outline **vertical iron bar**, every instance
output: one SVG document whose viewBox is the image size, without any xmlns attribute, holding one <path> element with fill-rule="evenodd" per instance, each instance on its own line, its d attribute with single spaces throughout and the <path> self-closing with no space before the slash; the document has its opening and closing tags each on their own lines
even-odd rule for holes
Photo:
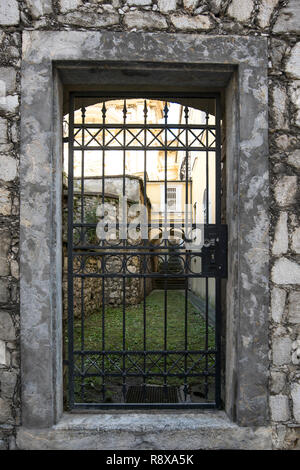
<svg viewBox="0 0 300 470">
<path fill-rule="evenodd" d="M 185 129 L 186 138 L 186 142 L 185 167 L 186 171 L 185 186 L 185 227 L 184 232 L 187 237 L 188 223 L 188 213 L 187 215 L 189 197 L 188 194 L 188 163 L 189 153 L 188 149 L 189 145 L 188 134 L 188 126 L 189 110 L 187 105 L 184 110 L 186 130 Z M 187 380 L 187 363 L 188 341 L 188 276 L 185 279 L 185 344 L 184 367 L 184 392 L 185 402 L 187 399 L 187 393 L 188 389 Z M 185 273 L 188 274 L 188 267 L 187 269 L 188 261 L 188 255 L 186 251 L 185 258 Z"/>
<path fill-rule="evenodd" d="M 210 113 L 206 112 L 206 224 L 209 224 L 209 171 L 208 138 L 208 128 L 209 114 Z M 208 276 L 205 279 L 205 349 L 207 353 L 208 347 L 208 298 L 209 294 L 208 283 Z M 205 398 L 208 399 L 208 377 L 209 376 L 205 375 Z M 205 370 L 208 374 L 208 356 L 206 353 L 205 358 Z"/>
<path fill-rule="evenodd" d="M 85 152 L 82 148 L 81 155 L 81 244 L 84 245 L 85 233 L 85 229 L 83 228 L 84 218 L 84 204 L 85 198 L 84 194 L 85 188 L 84 174 L 85 170 L 84 160 L 85 156 Z M 81 281 L 81 351 L 83 352 L 85 347 L 84 334 L 85 323 L 84 300 L 84 279 L 82 276 Z M 81 139 L 82 147 L 84 147 L 85 123 L 85 116 L 86 110 L 84 106 L 81 108 L 82 128 L 82 134 Z M 81 383 L 81 400 L 84 401 L 84 376 L 82 374 Z M 82 353 L 81 358 L 81 371 L 84 375 L 84 355 Z M 87 260 L 85 256 L 84 261 L 84 266 Z"/>
<path fill-rule="evenodd" d="M 125 354 L 126 348 L 126 307 L 125 309 L 126 301 L 126 281 L 125 276 L 126 264 L 123 256 L 123 383 L 122 390 L 124 402 L 126 401 L 126 358 Z M 123 124 L 124 128 L 123 137 L 123 144 L 124 148 L 123 153 L 123 190 L 122 213 L 122 232 L 123 238 L 125 229 L 124 225 L 125 219 L 125 201 L 126 203 L 126 211 L 127 209 L 127 203 L 125 199 L 126 191 L 125 185 L 126 183 L 125 177 L 126 165 L 126 152 L 125 148 L 126 144 L 126 116 L 127 112 L 126 103 L 126 99 L 124 100 L 123 115 Z M 123 245 L 125 248 L 127 239 L 123 239 Z M 119 216 L 120 219 L 120 213 Z M 126 229 L 127 232 L 127 226 Z"/>
<path fill-rule="evenodd" d="M 167 398 L 167 310 L 168 306 L 167 304 L 168 300 L 167 291 L 168 280 L 165 277 L 164 286 L 164 393 Z M 166 148 L 165 151 L 165 186 L 164 197 L 165 201 L 164 214 L 164 245 L 167 252 L 168 243 L 168 239 L 166 238 L 167 220 L 167 185 L 168 174 L 167 171 L 167 160 L 168 156 Z M 167 136 L 168 128 L 167 130 L 168 118 L 168 105 L 165 101 L 164 113 L 165 121 L 165 147 L 167 147 Z M 168 254 L 165 254 L 165 265 L 168 273 Z"/>
<path fill-rule="evenodd" d="M 69 109 L 69 130 L 68 161 L 68 360 L 69 368 L 68 372 L 69 388 L 69 408 L 72 409 L 74 405 L 74 361 L 73 352 L 74 348 L 73 301 L 73 229 L 73 151 L 74 129 L 74 95 L 70 92 Z"/>
<path fill-rule="evenodd" d="M 144 274 L 143 283 L 144 281 L 143 287 L 144 291 L 143 308 L 143 320 L 144 334 L 143 341 L 144 349 L 143 372 L 144 373 L 143 378 L 143 398 L 145 402 L 146 396 L 146 376 L 145 378 L 146 370 L 146 350 L 147 346 L 146 341 L 146 276 L 145 276 L 147 268 L 147 260 L 145 255 L 143 258 L 143 268 Z M 147 102 L 145 99 L 144 104 L 144 143 L 145 147 L 144 152 L 144 194 L 143 196 L 145 209 L 147 216 L 147 194 L 146 190 L 147 170 L 147 152 L 146 148 L 147 142 L 147 117 L 148 111 L 147 106 Z M 147 245 L 147 240 L 144 239 L 145 250 Z"/>
<path fill-rule="evenodd" d="M 105 368 L 105 358 L 104 354 L 105 348 L 105 277 L 103 276 L 101 280 L 102 284 L 102 397 L 104 402 L 106 398 L 106 391 Z M 102 142 L 103 146 L 102 155 L 102 205 L 104 208 L 105 198 L 105 152 L 104 148 L 105 144 L 105 130 L 106 112 L 106 108 L 105 101 L 103 101 L 102 112 L 102 119 L 103 127 Z M 105 271 L 105 258 L 104 254 L 105 248 L 105 242 L 103 239 L 102 244 L 103 249 L 102 262 L 101 268 L 103 275 Z"/>
<path fill-rule="evenodd" d="M 221 279 L 215 277 L 215 313 L 216 317 L 215 324 L 216 324 L 215 331 L 215 346 L 217 353 L 216 352 L 215 371 L 215 400 L 217 408 L 220 408 L 221 396 L 221 320 Z M 216 99 L 216 115 L 215 119 L 216 129 L 216 198 L 216 224 L 221 225 L 221 118 L 220 99 L 219 95 Z"/>
</svg>

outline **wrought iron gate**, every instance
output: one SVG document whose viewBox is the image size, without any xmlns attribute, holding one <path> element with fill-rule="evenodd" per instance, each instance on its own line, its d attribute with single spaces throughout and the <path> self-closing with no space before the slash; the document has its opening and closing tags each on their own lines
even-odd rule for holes
<svg viewBox="0 0 300 470">
<path fill-rule="evenodd" d="M 112 407 L 135 408 L 169 408 L 218 407 L 220 402 L 220 279 L 226 276 L 226 226 L 221 224 L 221 175 L 220 100 L 218 94 L 118 94 L 70 93 L 65 159 L 65 186 L 67 195 L 68 311 L 68 408 L 105 408 Z"/>
</svg>

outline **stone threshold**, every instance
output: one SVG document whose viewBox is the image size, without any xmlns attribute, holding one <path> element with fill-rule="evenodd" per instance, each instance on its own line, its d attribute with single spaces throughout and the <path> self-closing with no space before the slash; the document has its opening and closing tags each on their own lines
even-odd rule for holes
<svg viewBox="0 0 300 470">
<path fill-rule="evenodd" d="M 17 445 L 19 449 L 30 450 L 146 450 L 169 450 L 228 449 L 259 450 L 272 448 L 270 427 L 241 427 L 230 421 L 225 412 L 221 411 L 181 412 L 167 412 L 156 411 L 149 413 L 142 412 L 104 413 L 91 414 L 87 413 L 74 414 L 70 413 L 65 413 L 58 424 L 46 429 L 27 429 L 21 426 L 17 433 Z"/>
</svg>

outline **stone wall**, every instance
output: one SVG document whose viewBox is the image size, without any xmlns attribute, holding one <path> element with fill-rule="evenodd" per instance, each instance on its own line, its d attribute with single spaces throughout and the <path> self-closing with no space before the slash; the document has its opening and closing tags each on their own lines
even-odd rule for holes
<svg viewBox="0 0 300 470">
<path fill-rule="evenodd" d="M 297 194 L 297 184 L 300 168 L 300 143 L 299 139 L 300 109 L 300 2 L 296 0 L 94 0 L 88 2 L 81 0 L 0 0 L 0 350 L 0 449 L 14 449 L 16 427 L 20 424 L 19 363 L 18 339 L 19 335 L 18 262 L 18 196 L 19 116 L 22 30 L 39 29 L 47 30 L 104 29 L 116 31 L 139 30 L 195 33 L 200 35 L 213 34 L 226 35 L 231 34 L 247 36 L 264 35 L 269 39 L 269 127 L 271 194 L 271 252 L 270 283 L 272 291 L 270 309 L 270 414 L 273 427 L 273 448 L 299 448 L 300 402 L 300 374 L 299 370 L 300 352 L 300 240 L 299 201 Z"/>
</svg>

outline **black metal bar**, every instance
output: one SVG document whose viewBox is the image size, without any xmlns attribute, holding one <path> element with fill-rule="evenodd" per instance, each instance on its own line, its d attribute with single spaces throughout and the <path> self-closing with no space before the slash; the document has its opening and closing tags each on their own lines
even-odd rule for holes
<svg viewBox="0 0 300 470">
<path fill-rule="evenodd" d="M 69 144 L 68 167 L 68 247 L 67 245 L 68 253 L 68 357 L 69 367 L 68 372 L 69 408 L 74 407 L 74 362 L 73 358 L 74 336 L 73 311 L 73 152 L 71 143 L 72 143 L 74 120 L 74 95 L 70 92 L 69 99 Z"/>
<path fill-rule="evenodd" d="M 102 349 L 105 350 L 105 276 L 101 279 L 102 287 Z M 102 152 L 102 204 L 104 208 L 105 201 L 105 149 Z M 106 391 L 105 374 L 102 377 L 102 399 L 104 403 L 106 396 Z M 106 117 L 106 109 L 105 102 L 103 102 L 102 111 L 102 121 L 105 125 Z M 105 131 L 102 135 L 103 143 L 103 147 L 105 144 Z M 103 355 L 102 364 L 102 370 L 104 370 L 104 357 Z M 104 263 L 101 267 L 102 268 L 102 272 L 104 275 Z"/>
</svg>

